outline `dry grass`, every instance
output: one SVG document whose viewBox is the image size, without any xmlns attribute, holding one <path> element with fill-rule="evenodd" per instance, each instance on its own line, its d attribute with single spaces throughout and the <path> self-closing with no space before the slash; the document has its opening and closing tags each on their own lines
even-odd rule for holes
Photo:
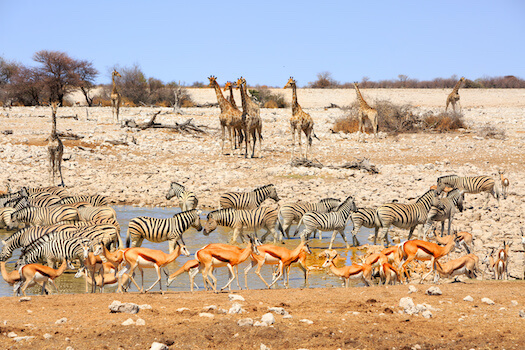
<svg viewBox="0 0 525 350">
<path fill-rule="evenodd" d="M 498 129 L 492 126 L 486 126 L 477 130 L 477 135 L 484 138 L 498 139 L 501 140 L 505 139 L 506 137 L 505 131 L 501 129 Z"/>
</svg>

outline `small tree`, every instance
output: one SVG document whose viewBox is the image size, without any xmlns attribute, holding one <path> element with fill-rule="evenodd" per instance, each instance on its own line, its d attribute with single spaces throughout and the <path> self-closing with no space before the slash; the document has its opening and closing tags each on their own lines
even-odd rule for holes
<svg viewBox="0 0 525 350">
<path fill-rule="evenodd" d="M 335 80 L 332 77 L 331 73 L 327 71 L 316 74 L 318 75 L 317 76 L 317 80 L 308 84 L 310 88 L 331 88 L 338 87 L 339 83 Z"/>
<path fill-rule="evenodd" d="M 80 82 L 80 88 L 90 108 L 93 104 L 93 100 L 95 98 L 90 96 L 90 92 L 93 88 L 95 79 L 98 75 L 98 71 L 94 68 L 92 62 L 87 61 L 83 60 L 78 62 L 78 66 L 76 68 L 76 74 L 78 74 Z"/>
<path fill-rule="evenodd" d="M 141 104 L 145 104 L 149 102 L 148 97 L 148 83 L 146 78 L 139 65 L 136 64 L 131 67 L 128 67 L 117 69 L 121 75 L 121 78 L 119 78 L 119 90 L 122 96 L 128 99 L 136 105 Z"/>
<path fill-rule="evenodd" d="M 10 79 L 10 83 L 8 87 L 8 98 L 15 102 L 25 105 L 29 105 L 31 106 L 38 105 L 47 98 L 48 100 L 49 95 L 46 89 L 38 71 L 34 68 L 30 68 L 20 65 L 15 73 Z"/>
</svg>

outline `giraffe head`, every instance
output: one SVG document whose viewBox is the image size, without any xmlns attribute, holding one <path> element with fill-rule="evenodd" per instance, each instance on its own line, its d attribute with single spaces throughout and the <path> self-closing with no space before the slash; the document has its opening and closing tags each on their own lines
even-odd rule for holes
<svg viewBox="0 0 525 350">
<path fill-rule="evenodd" d="M 295 87 L 296 83 L 296 81 L 292 78 L 294 77 L 290 77 L 287 83 L 284 87 L 284 89 L 290 87 Z"/>
<path fill-rule="evenodd" d="M 112 76 L 115 77 L 116 76 L 121 77 L 120 73 L 118 71 L 114 70 L 113 69 Z"/>
<path fill-rule="evenodd" d="M 217 81 L 215 80 L 218 78 L 212 75 L 209 77 L 208 78 L 210 82 L 209 86 L 212 87 L 216 84 L 217 84 Z"/>
<path fill-rule="evenodd" d="M 235 83 L 233 82 L 227 81 L 229 82 L 226 82 L 224 87 L 224 91 L 227 91 L 231 88 L 229 87 L 235 87 Z"/>
<path fill-rule="evenodd" d="M 460 80 L 461 82 L 465 81 L 465 77 L 461 77 Z"/>
<path fill-rule="evenodd" d="M 238 88 L 239 88 L 244 84 L 246 84 L 246 80 L 241 76 L 237 81 L 236 83 L 237 87 Z"/>
</svg>

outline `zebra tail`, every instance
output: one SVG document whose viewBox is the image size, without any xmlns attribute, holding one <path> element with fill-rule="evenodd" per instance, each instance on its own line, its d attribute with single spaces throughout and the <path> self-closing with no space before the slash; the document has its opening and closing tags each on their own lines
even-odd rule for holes
<svg viewBox="0 0 525 350">
<path fill-rule="evenodd" d="M 301 225 L 303 221 L 303 217 L 305 216 L 301 217 L 301 218 L 298 224 L 297 225 L 296 229 L 293 235 L 295 237 L 299 231 L 300 225 Z"/>
<path fill-rule="evenodd" d="M 285 233 L 281 222 L 281 218 L 282 217 L 278 216 L 278 221 L 277 219 L 278 227 L 278 228 L 281 233 L 283 238 L 285 235 Z"/>
<path fill-rule="evenodd" d="M 130 236 L 129 229 L 128 229 L 126 237 L 126 248 L 130 248 Z"/>
</svg>

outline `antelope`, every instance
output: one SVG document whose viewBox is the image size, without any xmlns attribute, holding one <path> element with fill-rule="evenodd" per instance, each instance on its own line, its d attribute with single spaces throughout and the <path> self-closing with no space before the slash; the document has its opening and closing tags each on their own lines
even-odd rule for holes
<svg viewBox="0 0 525 350">
<path fill-rule="evenodd" d="M 251 234 L 249 237 L 249 243 L 245 249 L 241 250 L 230 249 L 218 247 L 211 247 L 207 246 L 199 250 L 194 254 L 199 263 L 204 264 L 204 269 L 202 273 L 204 284 L 208 283 L 211 285 L 215 293 L 217 293 L 216 285 L 217 281 L 211 272 L 212 268 L 227 266 L 229 270 L 230 279 L 225 286 L 221 288 L 221 291 L 228 287 L 236 277 L 234 267 L 235 266 L 245 261 L 253 251 L 257 256 L 259 253 L 256 245 L 256 241 Z M 210 282 L 209 277 L 213 280 L 213 283 Z"/>
<path fill-rule="evenodd" d="M 406 267 L 409 263 L 415 259 L 423 261 L 431 260 L 431 271 L 421 278 L 421 284 L 427 276 L 434 272 L 434 261 L 446 255 L 454 249 L 455 245 L 454 236 L 449 236 L 446 238 L 447 244 L 443 247 L 435 243 L 419 240 L 412 240 L 406 241 L 398 246 L 399 254 L 404 260 L 403 264 L 401 266 L 402 273 L 408 281 L 408 274 Z"/>
<path fill-rule="evenodd" d="M 175 249 L 169 254 L 164 253 L 163 251 L 140 247 L 129 248 L 123 252 L 123 263 L 126 262 L 127 264 L 126 268 L 119 272 L 119 290 L 121 290 L 122 282 L 120 277 L 125 273 L 129 274 L 129 278 L 141 293 L 149 292 L 156 284 L 160 282 L 161 293 L 163 294 L 160 269 L 175 260 L 181 253 L 188 257 L 190 254 L 181 238 L 180 239 L 180 243 L 177 239 Z M 143 281 L 143 268 L 155 268 L 157 275 L 157 279 L 148 289 L 144 290 Z M 133 276 L 133 272 L 138 267 L 142 275 L 142 286 L 140 289 Z"/>
<path fill-rule="evenodd" d="M 439 274 L 444 277 L 449 277 L 458 276 L 463 274 L 470 278 L 476 278 L 477 263 L 479 259 L 475 254 L 469 254 L 453 260 L 451 260 L 442 264 L 436 260 L 434 264 L 434 268 L 438 273 L 434 280 L 436 283 L 439 278 Z"/>
<path fill-rule="evenodd" d="M 239 247 L 233 245 L 220 243 L 211 243 L 202 248 L 211 249 L 221 249 L 232 250 L 237 253 L 238 251 L 238 253 L 242 252 L 243 249 Z M 232 267 L 234 267 L 235 271 L 238 289 L 243 289 L 240 287 L 240 283 L 238 277 L 238 265 L 236 265 Z M 200 270 L 201 274 L 204 269 L 204 265 L 201 263 L 199 263 L 199 268 L 196 272 L 192 272 L 195 276 Z M 258 240 L 255 240 L 257 246 L 261 245 L 260 244 Z M 207 291 L 208 285 L 206 282 L 204 286 Z M 212 265 L 212 269 L 210 270 L 210 274 L 212 274 L 214 269 Z M 231 292 L 231 286 L 228 286 L 228 288 Z M 254 232 L 254 236 L 255 238 L 255 234 Z M 231 277 L 231 275 L 228 276 Z"/>
<path fill-rule="evenodd" d="M 459 232 L 455 230 L 454 230 L 456 247 L 458 248 L 461 246 L 463 246 L 468 254 L 472 253 L 471 252 L 471 248 L 473 245 L 473 236 L 472 234 L 465 231 Z M 437 242 L 438 243 L 444 245 L 447 243 L 448 236 L 441 237 L 437 235 L 435 235 L 435 230 L 434 232 L 435 238 Z"/>
<path fill-rule="evenodd" d="M 388 260 L 387 262 L 390 264 L 394 263 L 398 267 L 400 263 L 399 249 L 399 245 L 394 245 L 394 246 L 383 249 L 380 253 L 386 256 Z"/>
<path fill-rule="evenodd" d="M 23 265 L 19 270 L 20 275 L 23 281 L 19 286 L 21 286 L 21 291 L 24 296 L 26 296 L 25 290 L 29 286 L 34 283 L 41 285 L 44 292 L 45 286 L 48 281 L 53 285 L 58 295 L 59 291 L 54 281 L 57 277 L 61 275 L 67 268 L 72 269 L 74 268 L 67 259 L 63 259 L 61 266 L 57 270 L 50 267 L 39 264 L 31 264 Z"/>
<path fill-rule="evenodd" d="M 502 193 L 504 199 L 506 199 L 508 194 L 508 188 L 510 183 L 508 179 L 509 178 L 504 177 L 504 171 L 500 170 L 499 171 L 501 183 Z"/>
<path fill-rule="evenodd" d="M 334 260 L 338 257 L 337 251 L 333 250 L 326 250 L 324 251 L 326 259 L 322 266 L 323 268 L 330 267 L 331 272 L 335 275 L 339 277 L 343 280 L 343 286 L 349 287 L 349 279 L 362 279 L 366 286 L 371 286 L 372 266 L 365 263 L 361 264 L 353 264 L 349 266 L 345 266 L 341 268 L 336 267 Z"/>
<path fill-rule="evenodd" d="M 10 285 L 13 286 L 20 282 L 21 278 L 20 277 L 20 273 L 16 269 L 10 272 L 9 273 L 6 269 L 6 261 L 0 261 L 0 268 L 2 276 L 5 282 L 6 282 Z M 16 290 L 14 288 L 13 290 L 14 294 L 16 294 Z"/>
<path fill-rule="evenodd" d="M 388 285 L 391 284 L 395 285 L 396 282 L 401 282 L 401 277 L 399 273 L 395 267 L 389 263 L 384 263 L 380 265 L 379 273 L 380 271 L 380 278 L 382 282 L 383 280 L 384 285 Z"/>
<path fill-rule="evenodd" d="M 247 275 L 251 268 L 257 265 L 255 272 L 268 288 L 271 288 L 283 274 L 284 267 L 286 267 L 286 271 L 284 275 L 289 277 L 289 271 L 291 267 L 291 264 L 298 261 L 304 273 L 305 279 L 305 283 L 307 283 L 309 271 L 305 264 L 306 254 L 310 254 L 312 253 L 308 244 L 308 241 L 303 241 L 295 248 L 291 250 L 284 247 L 271 245 L 267 244 L 258 246 L 259 255 L 251 253 L 251 264 L 246 267 L 244 271 L 245 277 L 245 286 L 248 290 L 247 279 Z M 261 267 L 266 264 L 267 265 L 278 265 L 278 273 L 274 276 L 271 284 L 267 283 L 260 273 Z M 284 282 L 286 287 L 288 287 L 288 280 Z"/>
<path fill-rule="evenodd" d="M 102 281 L 102 285 L 104 285 L 104 267 L 102 259 L 99 255 L 102 251 L 102 247 L 100 247 L 105 245 L 104 244 L 100 244 L 96 246 L 96 247 L 94 252 L 89 252 L 87 257 L 83 261 L 83 265 L 91 277 L 91 283 L 88 283 L 88 279 L 86 277 L 86 293 L 88 292 L 89 284 L 91 284 L 91 293 L 95 293 L 97 284 L 95 280 L 95 274 L 98 272 L 101 277 Z"/>
<path fill-rule="evenodd" d="M 503 275 L 507 281 L 509 276 L 507 268 L 508 262 L 508 250 L 510 246 L 504 240 L 503 244 L 505 248 L 498 250 L 495 260 L 493 256 L 494 249 L 492 249 L 491 253 L 486 256 L 484 260 L 485 264 L 487 261 L 487 256 L 489 260 L 489 271 L 494 271 L 494 275 L 497 280 L 503 279 Z"/>
<path fill-rule="evenodd" d="M 176 277 L 185 272 L 187 272 L 190 278 L 190 289 L 192 293 L 195 285 L 198 289 L 198 287 L 194 280 L 195 277 L 200 270 L 201 273 L 204 267 L 197 259 L 193 259 L 184 263 L 182 267 L 173 273 L 168 276 L 167 285 L 169 287 Z M 204 285 L 205 289 L 208 290 L 207 285 Z"/>
<path fill-rule="evenodd" d="M 113 264 L 109 262 L 103 262 L 103 274 L 96 276 L 94 280 L 89 276 L 86 266 L 81 267 L 75 275 L 75 278 L 85 277 L 86 284 L 94 284 L 95 288 L 99 287 L 101 293 L 103 293 L 104 287 L 106 285 L 113 285 L 118 283 L 118 278 L 116 275 L 117 270 Z M 123 274 L 122 279 L 123 280 L 122 285 L 129 285 L 130 282 L 128 274 Z"/>
</svg>

